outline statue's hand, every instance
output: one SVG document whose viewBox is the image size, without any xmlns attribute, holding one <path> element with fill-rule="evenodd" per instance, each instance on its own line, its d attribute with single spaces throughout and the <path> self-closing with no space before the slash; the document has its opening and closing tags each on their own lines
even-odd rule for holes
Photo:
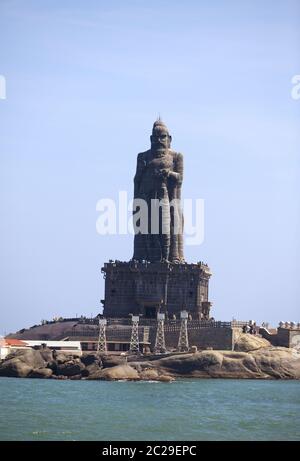
<svg viewBox="0 0 300 461">
<path fill-rule="evenodd" d="M 164 180 L 169 177 L 170 170 L 166 169 L 155 169 L 154 172 L 156 177 L 160 179 Z"/>
<path fill-rule="evenodd" d="M 169 175 L 168 177 L 172 179 L 175 182 L 180 182 L 181 180 L 180 174 L 176 172 L 171 171 L 170 170 Z"/>
<path fill-rule="evenodd" d="M 160 178 L 162 177 L 162 170 L 158 169 L 155 169 L 154 172 L 155 177 Z"/>
</svg>

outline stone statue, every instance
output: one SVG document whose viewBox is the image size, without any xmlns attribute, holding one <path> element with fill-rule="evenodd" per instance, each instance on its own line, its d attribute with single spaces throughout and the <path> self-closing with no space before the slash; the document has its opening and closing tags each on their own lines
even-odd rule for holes
<svg viewBox="0 0 300 461">
<path fill-rule="evenodd" d="M 159 118 L 153 125 L 152 136 L 150 135 L 151 149 L 138 154 L 136 173 L 134 179 L 134 223 L 135 231 L 133 259 L 139 261 L 184 263 L 183 246 L 183 217 L 181 209 L 181 186 L 183 178 L 183 155 L 170 149 L 172 139 L 166 126 Z M 142 210 L 137 203 L 142 199 L 146 204 L 147 232 L 141 232 L 140 219 L 135 219 Z"/>
</svg>

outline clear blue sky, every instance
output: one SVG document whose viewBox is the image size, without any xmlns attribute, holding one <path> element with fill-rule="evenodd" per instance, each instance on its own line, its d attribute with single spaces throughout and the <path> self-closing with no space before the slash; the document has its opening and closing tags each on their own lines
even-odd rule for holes
<svg viewBox="0 0 300 461">
<path fill-rule="evenodd" d="M 280 319 L 299 321 L 299 257 L 299 204 L 300 101 L 291 99 L 292 76 L 300 73 L 300 1 L 283 0 L 211 1 L 42 1 L 0 0 L 0 73 L 6 77 L 7 100 L 0 100 L 0 252 L 0 333 L 7 333 L 56 316 L 95 315 L 99 312 L 104 285 L 100 270 L 107 259 L 129 260 L 132 255 L 132 236 L 99 236 L 96 232 L 96 202 L 103 197 L 117 198 L 119 189 L 132 194 L 137 153 L 147 149 L 153 122 L 159 112 L 173 134 L 173 148 L 183 153 L 185 164 L 184 197 L 205 198 L 205 241 L 201 246 L 185 248 L 188 262 L 207 261 L 213 272 L 210 287 L 210 299 L 214 304 L 212 314 L 217 319 L 228 320 L 232 318 L 268 321 L 275 325 Z"/>
</svg>

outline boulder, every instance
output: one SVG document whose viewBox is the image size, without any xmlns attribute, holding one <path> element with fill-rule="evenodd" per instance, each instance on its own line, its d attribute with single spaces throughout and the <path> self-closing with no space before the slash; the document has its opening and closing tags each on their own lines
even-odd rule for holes
<svg viewBox="0 0 300 461">
<path fill-rule="evenodd" d="M 140 378 L 138 373 L 135 369 L 128 365 L 118 365 L 113 367 L 112 367 L 101 370 L 100 375 L 100 379 L 107 380 L 139 380 Z"/>
<path fill-rule="evenodd" d="M 16 358 L 19 359 L 19 360 L 32 368 L 42 368 L 45 366 L 45 362 L 41 355 L 40 351 L 39 350 L 29 349 L 19 349 L 10 354 L 6 357 L 5 361 Z"/>
<path fill-rule="evenodd" d="M 247 333 L 240 333 L 236 338 L 234 348 L 235 351 L 244 352 L 248 352 L 258 350 L 262 348 L 270 347 L 271 345 L 269 341 L 256 335 L 252 335 Z"/>
<path fill-rule="evenodd" d="M 209 378 L 262 379 L 300 379 L 300 352 L 292 349 L 273 347 L 269 348 L 261 348 L 258 350 L 250 352 L 220 351 L 205 351 L 198 353 L 177 355 L 154 362 L 160 374 L 166 373 L 172 376 L 205 378 Z"/>
<path fill-rule="evenodd" d="M 101 357 L 96 353 L 90 353 L 86 354 L 81 357 L 81 361 L 85 366 L 89 366 L 96 363 L 97 365 L 101 367 L 102 365 Z"/>
<path fill-rule="evenodd" d="M 254 378 L 253 371 L 252 371 L 244 366 L 242 356 L 240 359 L 236 358 L 226 357 L 226 355 L 223 359 L 222 368 L 219 372 L 216 377 L 232 378 L 239 379 L 250 378 Z"/>
<path fill-rule="evenodd" d="M 170 382 L 175 381 L 175 378 L 168 375 L 162 375 L 158 377 L 158 381 L 165 382 Z"/>
<path fill-rule="evenodd" d="M 63 353 L 61 352 L 57 352 L 55 356 L 55 360 L 57 363 L 58 364 L 64 364 L 64 363 L 69 361 L 73 359 L 72 355 Z"/>
<path fill-rule="evenodd" d="M 0 368 L 0 376 L 7 377 L 14 377 L 23 378 L 28 376 L 32 370 L 33 368 L 22 361 L 19 358 L 15 357 L 5 361 L 1 363 Z"/>
<path fill-rule="evenodd" d="M 86 366 L 85 368 L 82 372 L 82 376 L 85 377 L 96 375 L 97 375 L 100 370 L 101 372 L 101 368 L 97 362 L 95 362 L 90 365 Z"/>
<path fill-rule="evenodd" d="M 68 379 L 73 380 L 81 380 L 82 376 L 81 374 L 77 374 L 79 375 L 74 375 L 70 376 L 70 378 Z"/>
<path fill-rule="evenodd" d="M 101 360 L 104 368 L 114 367 L 118 365 L 124 365 L 124 357 L 118 356 L 114 356 L 104 355 L 105 354 L 101 355 Z"/>
<path fill-rule="evenodd" d="M 45 378 L 43 379 L 49 378 L 51 377 L 53 373 L 51 369 L 49 368 L 41 368 L 39 369 L 33 369 L 28 376 L 30 378 Z"/>
<path fill-rule="evenodd" d="M 222 365 L 223 357 L 221 353 L 217 351 L 205 351 L 201 352 L 177 355 L 160 359 L 156 364 L 162 369 L 162 373 L 166 372 L 176 376 L 206 377 L 210 377 L 210 374 L 220 370 Z"/>
<path fill-rule="evenodd" d="M 48 363 L 53 361 L 53 351 L 51 349 L 47 348 L 43 348 L 38 351 L 40 354 L 43 360 Z"/>
<path fill-rule="evenodd" d="M 300 352 L 295 349 L 282 348 L 278 347 L 274 347 L 267 350 L 259 350 L 252 354 L 254 358 L 258 367 L 261 371 L 263 373 L 270 378 L 281 379 L 300 379 Z"/>
<path fill-rule="evenodd" d="M 79 361 L 74 360 L 70 360 L 70 361 L 60 364 L 57 365 L 56 372 L 57 375 L 63 375 L 69 377 L 81 374 L 82 372 L 85 368 L 84 364 L 79 360 Z"/>
<path fill-rule="evenodd" d="M 102 370 L 100 369 L 96 370 L 95 368 L 94 370 L 90 371 L 88 375 L 86 375 L 85 369 L 82 374 L 82 375 L 84 379 L 91 380 L 98 380 L 102 379 Z"/>
<path fill-rule="evenodd" d="M 147 368 L 149 369 L 144 369 L 144 370 L 140 372 L 140 378 L 143 380 L 158 380 L 159 376 L 158 372 L 157 370 L 152 368 Z"/>
</svg>

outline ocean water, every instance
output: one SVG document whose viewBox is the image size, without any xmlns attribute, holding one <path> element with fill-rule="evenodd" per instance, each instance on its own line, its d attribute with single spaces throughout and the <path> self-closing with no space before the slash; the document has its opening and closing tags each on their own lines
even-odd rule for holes
<svg viewBox="0 0 300 461">
<path fill-rule="evenodd" d="M 141 440 L 149 441 L 218 440 L 300 440 L 300 381 L 278 381 L 203 379 L 180 380 L 170 383 L 142 382 L 68 381 L 6 378 L 0 378 L 0 440 L 26 440 L 30 441 L 59 440 L 115 441 L 120 440 L 136 441 Z"/>
</svg>

